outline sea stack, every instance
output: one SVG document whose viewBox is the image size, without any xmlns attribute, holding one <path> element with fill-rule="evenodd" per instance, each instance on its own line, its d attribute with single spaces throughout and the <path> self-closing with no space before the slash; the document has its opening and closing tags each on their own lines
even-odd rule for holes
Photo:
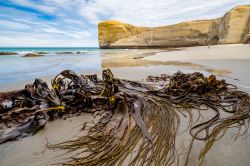
<svg viewBox="0 0 250 166">
<path fill-rule="evenodd" d="M 220 18 L 209 20 L 200 20 L 184 22 L 172 25 L 157 27 L 140 27 L 128 24 L 113 20 L 103 21 L 98 24 L 98 34 L 99 44 L 100 48 L 151 48 L 174 47 L 200 46 L 205 45 L 227 44 L 244 43 L 250 43 L 250 5 L 241 5 L 243 6 L 238 6 L 232 9 Z"/>
</svg>

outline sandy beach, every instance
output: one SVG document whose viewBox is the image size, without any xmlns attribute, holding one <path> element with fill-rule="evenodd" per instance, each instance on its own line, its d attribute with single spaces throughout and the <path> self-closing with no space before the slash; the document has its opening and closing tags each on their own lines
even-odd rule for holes
<svg viewBox="0 0 250 166">
<path fill-rule="evenodd" d="M 0 166 L 51 166 L 55 165 L 72 166 L 227 166 L 250 166 L 250 128 L 250 6 L 250 0 L 223 0 L 219 1 L 193 0 L 180 1 L 174 0 L 143 0 L 139 1 L 127 0 L 5 0 L 0 3 Z"/>
<path fill-rule="evenodd" d="M 97 73 L 100 78 L 102 68 L 110 68 L 116 78 L 128 79 L 143 82 L 148 75 L 159 75 L 164 73 L 169 74 L 173 73 L 179 70 L 185 72 L 189 72 L 200 71 L 206 75 L 215 74 L 219 77 L 237 85 L 242 90 L 250 93 L 250 79 L 248 71 L 250 63 L 250 58 L 249 54 L 250 50 L 250 45 L 217 45 L 219 46 L 203 47 L 198 47 L 182 48 L 178 50 L 125 50 L 118 52 L 102 52 L 100 56 L 102 67 L 98 70 L 79 73 L 84 74 L 92 74 Z M 83 115 L 65 120 L 58 120 L 48 123 L 45 128 L 33 136 L 28 137 L 21 140 L 0 145 L 0 165 L 9 166 L 16 165 L 17 162 L 19 166 L 33 165 L 36 166 L 48 165 L 61 160 L 62 158 L 55 157 L 62 152 L 55 153 L 45 148 L 47 139 L 51 143 L 55 143 L 74 138 L 79 134 L 83 123 L 91 119 L 91 114 L 83 114 Z M 250 162 L 248 155 L 250 150 L 250 141 L 248 134 L 234 141 L 234 135 L 235 131 L 230 130 L 222 139 L 218 141 L 208 154 L 203 164 L 207 166 L 218 165 L 224 165 L 231 166 L 238 165 L 247 166 Z M 185 118 L 183 118 L 177 140 L 177 148 L 180 158 L 180 165 L 183 165 L 184 157 L 191 138 L 187 132 L 183 132 L 186 125 Z M 1 85 L 1 91 L 5 91 L 19 89 L 23 88 L 26 83 L 30 83 L 34 78 L 27 80 Z M 194 148 L 191 153 L 190 161 L 190 165 L 196 165 L 199 152 L 202 145 L 202 141 L 196 141 Z M 53 76 L 41 77 L 48 82 Z"/>
<path fill-rule="evenodd" d="M 250 50 L 249 45 L 237 44 L 228 44 L 226 45 L 215 45 L 208 47 L 209 46 L 192 47 L 186 48 L 181 51 L 176 51 L 160 53 L 156 53 L 156 55 L 152 57 L 153 56 L 145 58 L 145 59 L 151 60 L 172 61 L 180 61 L 201 60 L 222 59 L 237 59 L 239 60 L 250 59 L 248 53 Z"/>
</svg>

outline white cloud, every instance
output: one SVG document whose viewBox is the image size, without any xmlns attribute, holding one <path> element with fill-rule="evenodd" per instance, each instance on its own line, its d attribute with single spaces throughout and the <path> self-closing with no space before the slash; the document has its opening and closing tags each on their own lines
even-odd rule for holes
<svg viewBox="0 0 250 166">
<path fill-rule="evenodd" d="M 4 20 L 0 20 L 0 28 L 12 29 L 15 30 L 20 29 L 18 30 L 25 29 L 29 28 L 31 27 L 27 25 L 22 23 L 12 21 Z"/>
<path fill-rule="evenodd" d="M 81 30 L 83 31 L 67 31 L 58 29 L 54 27 L 46 25 L 48 26 L 45 28 L 43 28 L 40 30 L 46 33 L 59 34 L 60 34 L 64 37 L 66 36 L 77 39 L 81 39 L 85 37 L 90 37 L 91 35 L 91 33 L 87 31 Z"/>
<path fill-rule="evenodd" d="M 159 26 L 177 23 L 183 21 L 201 19 L 209 19 L 219 17 L 232 8 L 237 5 L 244 4 L 250 4 L 249 0 L 217 0 L 215 1 L 201 0 L 119 0 L 43 0 L 39 1 L 27 0 L 11 0 L 13 3 L 40 11 L 42 13 L 32 13 L 13 8 L 3 7 L 0 11 L 0 45 L 3 46 L 83 46 L 98 46 L 97 31 L 97 23 L 104 20 L 113 19 L 140 26 Z M 56 19 L 52 21 L 39 18 L 43 13 L 51 16 L 55 16 Z"/>
<path fill-rule="evenodd" d="M 84 23 L 84 22 L 79 20 L 67 18 L 65 18 L 62 20 L 66 23 L 71 24 L 83 25 Z"/>
<path fill-rule="evenodd" d="M 107 16 L 111 19 L 114 19 L 138 25 L 145 26 L 156 26 L 170 24 L 175 23 L 186 20 L 209 18 L 219 17 L 223 15 L 226 11 L 239 4 L 249 4 L 249 0 L 219 0 L 215 1 L 199 0 L 185 0 L 187 1 L 179 0 L 159 0 L 155 1 L 151 0 L 103 0 L 99 1 L 92 1 L 89 3 L 83 3 L 80 7 L 80 14 L 87 19 L 90 23 L 97 24 L 101 20 L 103 16 Z"/>
<path fill-rule="evenodd" d="M 55 10 L 56 8 L 51 6 L 41 5 L 34 1 L 24 0 L 11 0 L 12 2 L 19 5 L 28 7 L 36 9 L 40 11 L 46 12 L 47 13 L 51 13 L 55 12 Z"/>
<path fill-rule="evenodd" d="M 0 37 L 0 43 L 1 47 L 26 47 L 35 46 L 39 47 L 43 46 L 56 47 L 83 47 L 85 46 L 90 47 L 97 46 L 98 44 L 96 40 L 92 40 L 89 38 L 68 38 L 64 36 L 59 36 L 47 34 L 35 33 L 18 33 L 18 31 L 15 35 L 1 36 Z M 0 33 L 2 33 L 1 30 Z"/>
</svg>

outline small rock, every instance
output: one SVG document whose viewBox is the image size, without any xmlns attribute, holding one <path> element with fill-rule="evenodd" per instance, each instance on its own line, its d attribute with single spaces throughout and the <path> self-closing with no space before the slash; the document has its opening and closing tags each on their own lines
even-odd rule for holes
<svg viewBox="0 0 250 166">
<path fill-rule="evenodd" d="M 134 59 L 142 59 L 143 57 L 144 56 L 141 56 L 137 57 L 132 58 Z"/>
<path fill-rule="evenodd" d="M 0 52 L 0 55 L 16 55 L 18 53 L 14 52 Z"/>
<path fill-rule="evenodd" d="M 67 52 L 58 52 L 55 54 L 74 54 L 74 52 L 69 52 L 65 51 Z"/>
<path fill-rule="evenodd" d="M 47 54 L 49 53 L 46 52 L 39 52 L 36 54 L 44 54 L 42 55 Z"/>
<path fill-rule="evenodd" d="M 40 57 L 45 55 L 34 53 L 29 53 L 27 54 L 26 54 L 22 57 Z"/>
</svg>

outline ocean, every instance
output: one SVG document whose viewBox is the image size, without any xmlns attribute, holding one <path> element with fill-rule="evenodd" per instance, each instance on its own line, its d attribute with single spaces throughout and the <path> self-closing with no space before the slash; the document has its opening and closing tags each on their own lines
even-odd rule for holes
<svg viewBox="0 0 250 166">
<path fill-rule="evenodd" d="M 22 53 L 37 52 L 47 52 L 51 53 L 60 52 L 76 52 L 80 51 L 84 52 L 88 51 L 92 51 L 101 50 L 97 47 L 0 47 L 0 52 L 14 52 L 22 54 Z"/>
<path fill-rule="evenodd" d="M 13 48 L 7 47 L 9 48 L 0 48 L 0 52 L 14 52 L 18 54 L 14 55 L 0 56 L 0 84 L 4 84 L 13 83 L 19 81 L 29 80 L 31 79 L 38 78 L 46 76 L 52 76 L 57 74 L 63 70 L 68 69 L 72 70 L 76 72 L 84 72 L 93 71 L 101 69 L 101 62 L 100 55 L 102 51 L 113 51 L 111 50 L 102 50 L 98 48 L 92 47 L 77 47 L 73 48 L 65 47 L 37 47 L 17 48 Z M 28 53 L 34 53 L 37 52 L 46 52 L 45 56 L 37 57 L 22 57 Z"/>
</svg>

